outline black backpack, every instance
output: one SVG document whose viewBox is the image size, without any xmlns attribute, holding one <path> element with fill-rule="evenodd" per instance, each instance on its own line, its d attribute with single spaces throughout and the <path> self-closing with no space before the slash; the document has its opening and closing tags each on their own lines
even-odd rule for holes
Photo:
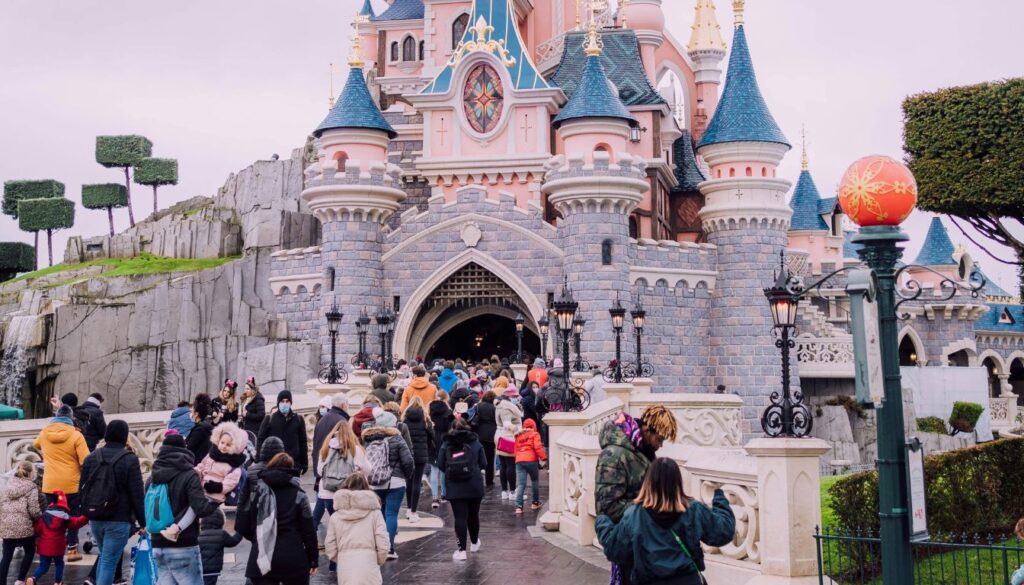
<svg viewBox="0 0 1024 585">
<path fill-rule="evenodd" d="M 126 449 L 109 461 L 104 461 L 102 450 L 98 450 L 94 453 L 98 460 L 96 468 L 90 477 L 84 482 L 82 491 L 83 495 L 82 502 L 83 514 L 90 520 L 107 520 L 113 515 L 117 508 L 119 497 L 119 488 L 116 482 L 114 467 L 117 461 L 129 453 Z"/>
<path fill-rule="evenodd" d="M 463 445 L 461 450 L 456 451 L 451 448 L 447 451 L 445 465 L 445 478 L 453 481 L 466 481 L 472 478 L 474 473 L 479 473 L 473 456 L 473 450 L 467 445 Z"/>
</svg>

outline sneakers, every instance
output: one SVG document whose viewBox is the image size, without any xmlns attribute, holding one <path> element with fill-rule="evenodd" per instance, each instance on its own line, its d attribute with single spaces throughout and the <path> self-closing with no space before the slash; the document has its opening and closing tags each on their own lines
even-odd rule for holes
<svg viewBox="0 0 1024 585">
<path fill-rule="evenodd" d="M 414 524 L 419 522 L 420 520 L 418 513 L 414 512 L 410 512 L 408 513 L 407 514 L 407 519 L 409 522 Z"/>
<path fill-rule="evenodd" d="M 434 499 L 431 505 L 432 509 L 438 509 L 440 506 L 440 502 L 438 499 Z"/>
<path fill-rule="evenodd" d="M 539 510 L 542 508 L 542 504 L 539 502 L 534 502 L 530 505 L 531 510 Z"/>
<path fill-rule="evenodd" d="M 388 552 L 387 556 L 387 560 L 398 560 L 398 555 L 396 551 L 392 550 Z"/>
<path fill-rule="evenodd" d="M 85 577 L 87 578 L 83 581 L 83 585 L 96 585 L 93 577 Z"/>
<path fill-rule="evenodd" d="M 178 538 L 181 533 L 181 528 L 175 523 L 160 531 L 160 535 L 167 540 L 171 542 L 176 542 Z"/>
<path fill-rule="evenodd" d="M 67 549 L 66 562 L 75 562 L 83 560 L 83 555 L 79 551 L 77 546 L 69 546 Z"/>
<path fill-rule="evenodd" d="M 481 547 L 481 541 L 478 537 L 478 540 L 474 543 L 470 543 L 470 549 L 469 547 L 470 552 L 475 553 L 479 551 Z"/>
<path fill-rule="evenodd" d="M 501 495 L 501 499 L 504 500 L 510 500 L 512 496 L 512 492 L 502 490 Z"/>
<path fill-rule="evenodd" d="M 522 506 L 516 506 L 515 513 L 515 514 L 520 515 L 524 513 L 524 510 Z"/>
<path fill-rule="evenodd" d="M 458 562 L 465 562 L 467 559 L 467 552 L 464 550 L 458 550 L 453 553 L 452 557 L 453 561 Z"/>
</svg>

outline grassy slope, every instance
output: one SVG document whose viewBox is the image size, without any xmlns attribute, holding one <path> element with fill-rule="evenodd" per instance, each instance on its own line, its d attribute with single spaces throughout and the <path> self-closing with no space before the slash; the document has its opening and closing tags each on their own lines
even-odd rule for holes
<svg viewBox="0 0 1024 585">
<path fill-rule="evenodd" d="M 46 276 L 80 270 L 95 266 L 103 267 L 103 273 L 97 277 L 109 277 L 197 271 L 216 267 L 239 257 L 232 257 L 209 259 L 183 259 L 155 256 L 151 254 L 144 254 L 138 257 L 127 258 L 99 259 L 77 264 L 61 264 L 46 268 L 22 275 L 8 282 L 15 282 L 25 280 L 31 281 Z"/>
</svg>

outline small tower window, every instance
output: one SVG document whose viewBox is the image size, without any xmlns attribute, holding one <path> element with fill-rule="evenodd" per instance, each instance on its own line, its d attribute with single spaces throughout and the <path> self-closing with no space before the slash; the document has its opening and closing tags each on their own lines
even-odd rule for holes
<svg viewBox="0 0 1024 585">
<path fill-rule="evenodd" d="M 399 60 L 399 46 L 397 42 L 392 42 L 390 49 L 390 61 L 395 62 Z"/>
<path fill-rule="evenodd" d="M 734 168 L 730 168 L 729 172 L 729 176 L 731 177 L 735 177 L 736 175 L 736 169 Z"/>
<path fill-rule="evenodd" d="M 425 48 L 425 41 L 420 40 L 419 44 L 418 49 L 419 60 L 422 61 L 424 60 Z"/>
<path fill-rule="evenodd" d="M 403 40 L 402 55 L 402 61 L 415 61 L 417 48 L 416 41 L 413 37 L 409 36 Z"/>
<path fill-rule="evenodd" d="M 452 28 L 452 49 L 454 50 L 462 40 L 468 27 L 469 15 L 464 13 L 457 18 L 453 23 Z"/>
<path fill-rule="evenodd" d="M 337 172 L 342 173 L 346 172 L 346 168 L 348 156 L 345 152 L 336 152 L 333 157 L 336 162 L 337 166 Z"/>
<path fill-rule="evenodd" d="M 629 216 L 629 236 L 634 239 L 637 239 L 639 236 L 639 225 L 636 216 Z"/>
<path fill-rule="evenodd" d="M 751 177 L 753 176 L 753 172 L 751 167 L 747 167 L 745 171 L 745 173 L 747 177 Z"/>
<path fill-rule="evenodd" d="M 763 177 L 767 177 L 767 169 L 766 167 L 762 167 L 762 172 L 761 176 Z"/>
<path fill-rule="evenodd" d="M 334 267 L 329 267 L 325 269 L 325 278 L 327 287 L 330 292 L 334 292 L 335 288 L 335 271 Z"/>
<path fill-rule="evenodd" d="M 998 321 L 1001 324 L 1015 324 L 1015 320 L 1010 312 L 1008 308 L 1004 307 Z"/>
<path fill-rule="evenodd" d="M 601 247 L 602 259 L 602 265 L 607 266 L 612 265 L 613 249 L 613 241 L 610 239 L 605 239 L 602 243 Z"/>
</svg>

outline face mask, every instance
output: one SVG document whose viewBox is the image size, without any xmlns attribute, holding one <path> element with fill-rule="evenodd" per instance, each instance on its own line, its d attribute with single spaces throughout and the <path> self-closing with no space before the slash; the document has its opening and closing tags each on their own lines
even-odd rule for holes
<svg viewBox="0 0 1024 585">
<path fill-rule="evenodd" d="M 284 402 L 280 403 L 279 402 L 278 408 L 281 413 L 286 415 L 290 413 L 291 411 L 291 404 Z"/>
<path fill-rule="evenodd" d="M 319 409 L 319 413 L 321 416 L 325 416 L 327 413 L 329 409 L 325 407 L 320 407 Z"/>
</svg>

